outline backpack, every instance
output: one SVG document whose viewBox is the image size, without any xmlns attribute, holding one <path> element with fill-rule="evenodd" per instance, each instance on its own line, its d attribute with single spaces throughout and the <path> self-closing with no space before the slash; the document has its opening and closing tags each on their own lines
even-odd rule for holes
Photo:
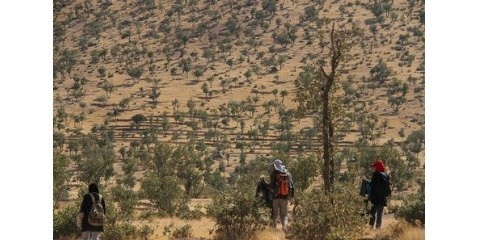
<svg viewBox="0 0 479 240">
<path fill-rule="evenodd" d="M 364 196 L 363 197 L 367 195 L 369 198 L 371 194 L 371 188 L 370 181 L 366 179 L 362 179 L 360 190 L 360 196 Z"/>
<path fill-rule="evenodd" d="M 102 204 L 102 196 L 98 193 L 99 197 L 98 201 L 96 201 L 92 193 L 89 194 L 91 198 L 93 203 L 89 213 L 88 214 L 88 223 L 93 226 L 102 226 L 105 218 L 103 205 Z"/>
<path fill-rule="evenodd" d="M 390 178 L 386 173 L 382 172 L 380 174 L 380 180 L 377 185 L 377 194 L 381 197 L 386 197 L 391 196 L 391 191 L 392 193 L 391 187 Z"/>
<path fill-rule="evenodd" d="M 287 173 L 278 172 L 276 175 L 276 185 L 277 187 L 276 192 L 276 196 L 281 197 L 285 197 L 289 196 L 289 190 L 290 182 L 289 177 Z"/>
</svg>

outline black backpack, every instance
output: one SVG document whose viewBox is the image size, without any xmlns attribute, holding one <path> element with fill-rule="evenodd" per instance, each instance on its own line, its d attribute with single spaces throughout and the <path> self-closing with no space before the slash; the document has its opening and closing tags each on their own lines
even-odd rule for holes
<svg viewBox="0 0 479 240">
<path fill-rule="evenodd" d="M 360 188 L 360 193 L 359 191 L 360 196 L 364 196 L 363 197 L 367 195 L 369 198 L 371 194 L 371 188 L 370 181 L 366 179 L 362 179 L 361 185 Z"/>
<path fill-rule="evenodd" d="M 383 197 L 387 197 L 391 196 L 391 191 L 392 193 L 391 187 L 390 176 L 387 174 L 383 172 L 380 172 L 379 175 L 379 180 L 376 187 L 378 196 Z"/>
<path fill-rule="evenodd" d="M 89 213 L 88 214 L 88 223 L 93 226 L 102 226 L 104 221 L 105 217 L 104 209 L 102 203 L 102 196 L 98 193 L 99 198 L 96 202 L 95 198 L 91 192 L 90 194 L 89 194 L 92 200 L 92 206 Z"/>
</svg>

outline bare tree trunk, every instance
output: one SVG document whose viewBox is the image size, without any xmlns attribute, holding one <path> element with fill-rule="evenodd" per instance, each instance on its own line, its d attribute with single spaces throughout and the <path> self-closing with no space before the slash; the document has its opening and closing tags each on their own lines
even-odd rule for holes
<svg viewBox="0 0 479 240">
<path fill-rule="evenodd" d="M 322 101 L 322 124 L 323 146 L 323 160 L 324 164 L 323 171 L 323 179 L 326 193 L 333 193 L 334 168 L 335 170 L 334 162 L 332 158 L 333 144 L 332 144 L 334 133 L 334 127 L 332 123 L 330 107 L 330 95 L 331 89 L 336 77 L 336 71 L 342 57 L 343 43 L 344 39 L 338 37 L 334 35 L 334 23 L 330 35 L 331 46 L 330 73 L 326 73 L 323 66 L 320 66 L 320 70 L 325 82 L 321 97 Z"/>
<path fill-rule="evenodd" d="M 323 170 L 323 179 L 326 193 L 332 192 L 333 178 L 334 176 L 332 170 L 334 168 L 334 164 L 331 160 L 331 139 L 329 123 L 330 122 L 329 99 L 327 92 L 323 92 L 322 96 L 323 104 L 322 126 L 323 144 L 323 163 L 324 161 Z"/>
</svg>

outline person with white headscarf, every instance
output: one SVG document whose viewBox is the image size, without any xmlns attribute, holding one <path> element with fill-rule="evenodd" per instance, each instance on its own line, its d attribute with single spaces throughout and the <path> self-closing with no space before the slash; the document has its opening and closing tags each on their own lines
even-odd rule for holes
<svg viewBox="0 0 479 240">
<path fill-rule="evenodd" d="M 277 159 L 273 161 L 271 166 L 270 181 L 270 188 L 272 193 L 271 195 L 273 199 L 272 227 L 276 230 L 276 220 L 279 214 L 283 230 L 287 231 L 288 225 L 287 208 L 289 199 L 294 198 L 294 187 L 293 180 L 291 175 L 281 160 Z"/>
</svg>

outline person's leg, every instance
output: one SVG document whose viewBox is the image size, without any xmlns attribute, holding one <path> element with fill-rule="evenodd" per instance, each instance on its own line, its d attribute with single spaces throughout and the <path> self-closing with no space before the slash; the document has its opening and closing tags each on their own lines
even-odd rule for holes
<svg viewBox="0 0 479 240">
<path fill-rule="evenodd" d="M 273 201 L 271 198 L 268 203 L 268 206 L 270 210 L 270 218 L 272 221 L 273 217 L 273 213 L 274 215 L 273 210 Z"/>
<path fill-rule="evenodd" d="M 369 199 L 365 199 L 364 202 L 364 212 L 360 214 L 362 215 L 360 216 L 364 216 L 368 214 L 369 214 L 370 210 L 369 203 Z"/>
<path fill-rule="evenodd" d="M 376 219 L 376 214 L 377 210 L 376 205 L 373 204 L 369 212 L 370 216 L 369 224 L 371 227 L 375 227 L 374 226 Z"/>
<path fill-rule="evenodd" d="M 101 232 L 92 232 L 91 237 L 92 240 L 100 240 L 99 235 L 100 237 Z"/>
<path fill-rule="evenodd" d="M 278 216 L 280 210 L 279 201 L 281 199 L 273 199 L 272 206 L 272 228 L 276 229 L 276 220 Z"/>
<path fill-rule="evenodd" d="M 287 209 L 288 201 L 285 199 L 280 199 L 280 215 L 282 227 L 285 231 L 287 228 L 288 222 L 287 213 Z"/>
<path fill-rule="evenodd" d="M 376 224 L 376 228 L 379 229 L 381 227 L 382 223 L 382 217 L 384 206 L 382 205 L 378 205 L 377 208 L 376 213 L 377 211 Z"/>
<path fill-rule="evenodd" d="M 83 231 L 82 234 L 82 240 L 90 240 L 90 238 L 91 232 L 89 231 Z"/>
</svg>

